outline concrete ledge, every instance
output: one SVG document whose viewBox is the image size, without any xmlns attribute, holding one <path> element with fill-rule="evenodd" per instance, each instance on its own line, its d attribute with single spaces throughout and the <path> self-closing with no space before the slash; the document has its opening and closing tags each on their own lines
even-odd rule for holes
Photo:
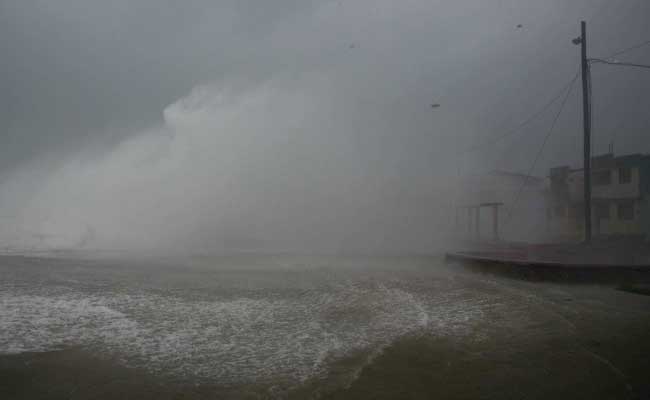
<svg viewBox="0 0 650 400">
<path fill-rule="evenodd" d="M 547 281 L 571 283 L 598 283 L 617 284 L 650 282 L 650 265 L 622 265 L 586 263 L 568 263 L 520 258 L 497 257 L 493 254 L 486 255 L 466 252 L 449 252 L 444 255 L 447 262 L 458 262 L 475 271 L 500 274 L 519 279 L 535 281 Z"/>
<path fill-rule="evenodd" d="M 609 264 L 587 263 L 561 262 L 529 259 L 500 257 L 491 255 L 479 255 L 466 252 L 450 252 L 446 253 L 446 260 L 470 261 L 474 261 L 511 264 L 513 265 L 551 268 L 592 269 L 596 270 L 609 269 L 624 269 L 650 272 L 650 264 L 640 264 L 636 265 L 624 264 Z"/>
</svg>

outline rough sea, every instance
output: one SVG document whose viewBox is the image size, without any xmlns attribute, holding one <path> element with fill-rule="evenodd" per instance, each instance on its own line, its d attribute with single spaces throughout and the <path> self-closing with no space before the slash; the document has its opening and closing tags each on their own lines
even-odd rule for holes
<svg viewBox="0 0 650 400">
<path fill-rule="evenodd" d="M 574 321 L 584 315 L 606 318 L 608 312 L 623 313 L 625 319 L 647 319 L 648 299 L 638 295 L 622 309 L 616 309 L 616 299 L 631 296 L 606 288 L 523 282 L 464 270 L 459 265 L 445 265 L 440 257 L 339 257 L 239 255 L 177 259 L 66 258 L 4 257 L 0 261 L 0 357 L 78 348 L 98 359 L 110 360 L 120 366 L 143 371 L 156 379 L 224 387 L 254 387 L 260 397 L 283 397 L 305 385 L 337 374 L 337 385 L 348 388 L 376 358 L 394 343 L 409 337 L 441 338 L 456 343 L 493 349 L 495 340 L 506 331 L 518 336 L 520 349 L 539 336 L 574 339 L 577 350 L 582 344 Z"/>
</svg>

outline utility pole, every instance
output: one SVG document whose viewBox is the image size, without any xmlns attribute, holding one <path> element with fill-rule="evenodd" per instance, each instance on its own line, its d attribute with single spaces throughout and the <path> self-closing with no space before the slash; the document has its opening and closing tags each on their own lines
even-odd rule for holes
<svg viewBox="0 0 650 400">
<path fill-rule="evenodd" d="M 586 22 L 581 20 L 581 34 L 580 38 L 574 39 L 574 44 L 581 44 L 581 68 L 583 96 L 583 123 L 584 137 L 583 141 L 584 147 L 583 163 L 584 179 L 584 220 L 585 234 L 584 239 L 585 243 L 590 243 L 592 235 L 591 212 L 591 147 L 590 138 L 591 134 L 590 101 L 589 85 L 590 77 L 589 62 L 587 55 Z"/>
</svg>

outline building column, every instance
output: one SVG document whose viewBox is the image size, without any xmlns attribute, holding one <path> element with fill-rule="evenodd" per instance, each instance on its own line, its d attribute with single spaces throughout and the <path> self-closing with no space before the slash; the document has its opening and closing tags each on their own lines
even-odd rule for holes
<svg viewBox="0 0 650 400">
<path fill-rule="evenodd" d="M 494 241 L 498 241 L 499 240 L 498 229 L 498 205 L 493 205 L 493 237 Z"/>
</svg>

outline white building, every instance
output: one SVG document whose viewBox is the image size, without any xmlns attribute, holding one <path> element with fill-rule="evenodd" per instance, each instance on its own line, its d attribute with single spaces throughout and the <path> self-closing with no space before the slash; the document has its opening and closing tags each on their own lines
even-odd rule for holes
<svg viewBox="0 0 650 400">
<path fill-rule="evenodd" d="M 602 236 L 623 235 L 649 235 L 650 223 L 649 203 L 650 197 L 650 155 L 635 154 L 616 157 L 610 153 L 592 157 L 592 224 L 593 234 Z M 554 237 L 578 240 L 584 236 L 584 194 L 583 169 L 562 166 L 550 169 L 550 190 L 548 216 L 550 230 Z"/>
</svg>

